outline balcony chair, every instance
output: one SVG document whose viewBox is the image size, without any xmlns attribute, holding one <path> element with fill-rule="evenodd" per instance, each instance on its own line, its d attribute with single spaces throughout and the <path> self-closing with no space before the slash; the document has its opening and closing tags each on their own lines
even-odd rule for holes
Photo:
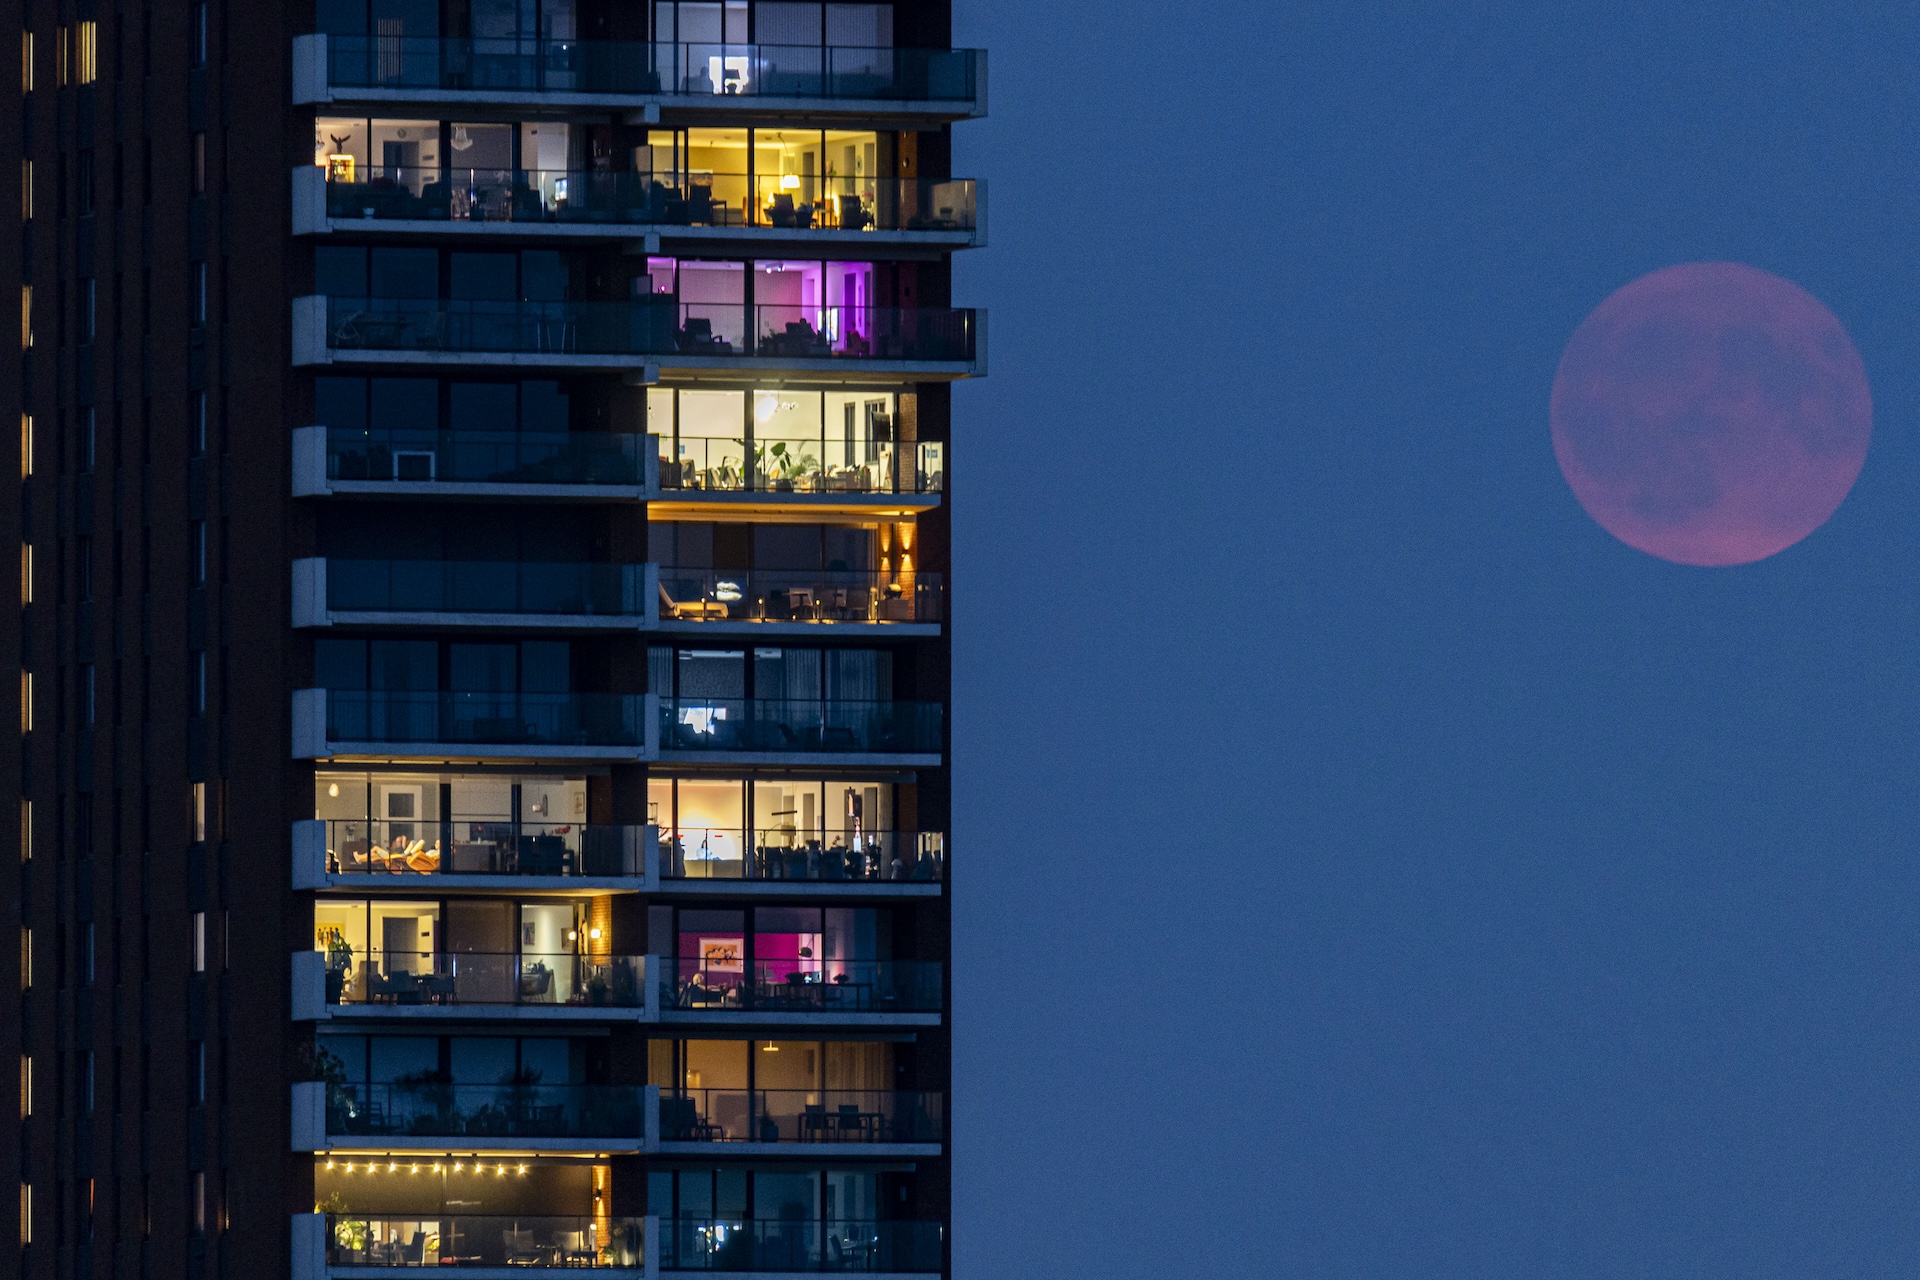
<svg viewBox="0 0 1920 1280">
<path fill-rule="evenodd" d="M 688 221 L 696 225 L 713 223 L 716 205 L 724 211 L 725 206 L 724 202 L 714 202 L 712 195 L 712 190 L 710 186 L 695 185 L 689 188 L 686 202 Z"/>
<path fill-rule="evenodd" d="M 677 346 L 682 353 L 699 354 L 732 354 L 732 344 L 713 335 L 711 318 L 699 317 L 688 317 L 677 336 Z"/>
<path fill-rule="evenodd" d="M 416 1231 L 410 1243 L 397 1248 L 396 1264 L 405 1266 L 410 1265 L 415 1266 L 424 1265 L 427 1239 L 425 1231 Z"/>
<path fill-rule="evenodd" d="M 545 964 L 537 962 L 521 973 L 519 985 L 521 1000 L 543 1000 L 547 998 L 552 987 L 553 973 Z"/>
<path fill-rule="evenodd" d="M 780 193 L 773 196 L 767 209 L 770 225 L 776 228 L 793 228 L 797 226 L 797 213 L 793 198 L 790 194 Z"/>
<path fill-rule="evenodd" d="M 543 196 L 537 188 L 527 187 L 514 188 L 511 206 L 511 221 L 544 221 L 547 217 L 547 211 Z"/>
<path fill-rule="evenodd" d="M 658 589 L 663 615 L 675 620 L 726 620 L 729 615 L 728 606 L 722 602 L 705 599 L 677 601 L 669 594 L 663 582 Z"/>
</svg>

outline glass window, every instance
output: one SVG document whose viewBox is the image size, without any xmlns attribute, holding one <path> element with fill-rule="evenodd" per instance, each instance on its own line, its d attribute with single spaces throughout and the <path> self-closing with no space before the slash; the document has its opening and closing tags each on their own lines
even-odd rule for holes
<svg viewBox="0 0 1920 1280">
<path fill-rule="evenodd" d="M 744 651 L 680 650 L 677 655 L 677 694 L 683 700 L 702 698 L 737 699 L 746 697 Z"/>
<path fill-rule="evenodd" d="M 368 256 L 366 248 L 332 245 L 323 245 L 315 249 L 315 287 L 317 292 L 328 296 L 356 298 L 369 296 L 368 275 Z"/>
<path fill-rule="evenodd" d="M 438 1072 L 440 1065 L 438 1037 L 400 1036 L 383 1036 L 373 1037 L 370 1047 L 371 1076 L 374 1083 L 385 1084 L 410 1077 L 417 1080 L 428 1078 Z"/>
<path fill-rule="evenodd" d="M 689 1040 L 682 1043 L 684 1087 L 694 1089 L 744 1090 L 748 1087 L 748 1041 Z"/>
<path fill-rule="evenodd" d="M 367 641 L 326 638 L 315 641 L 315 678 L 317 687 L 340 690 L 359 690 L 367 687 Z"/>
<path fill-rule="evenodd" d="M 554 250 L 524 250 L 520 256 L 520 298 L 527 301 L 564 301 L 568 296 L 568 272 L 561 253 Z"/>
<path fill-rule="evenodd" d="M 456 431 L 501 431 L 515 420 L 515 387 L 510 383 L 478 383 L 456 382 L 449 387 L 449 426 Z"/>
<path fill-rule="evenodd" d="M 336 1069 L 343 1072 L 342 1080 L 349 1084 L 366 1083 L 368 1070 L 367 1053 L 368 1037 L 361 1035 L 346 1035 L 334 1033 L 322 1033 L 316 1037 L 316 1056 L 322 1065 L 337 1064 Z"/>
<path fill-rule="evenodd" d="M 516 1044 L 512 1038 L 497 1037 L 451 1037 L 449 1045 L 449 1060 L 452 1079 L 455 1084 L 505 1084 L 513 1082 L 516 1066 Z"/>
<path fill-rule="evenodd" d="M 570 645 L 564 641 L 524 641 L 521 646 L 521 678 L 520 687 L 523 692 L 550 693 L 567 692 L 570 688 Z"/>
<path fill-rule="evenodd" d="M 372 641 L 370 645 L 371 688 L 386 690 L 430 691 L 438 688 L 438 647 L 434 641 Z"/>
<path fill-rule="evenodd" d="M 506 124 L 478 123 L 454 123 L 450 130 L 448 168 L 462 180 L 478 175 L 490 178 L 515 168 L 513 155 L 514 141 L 513 126 Z"/>
<path fill-rule="evenodd" d="M 403 188 L 417 195 L 427 183 L 438 179 L 440 166 L 439 123 L 433 120 L 393 120 L 373 119 L 368 126 L 367 178 L 372 184 Z"/>
<path fill-rule="evenodd" d="M 380 431 L 435 431 L 438 423 L 438 385 L 433 379 L 401 378 L 376 378 L 371 380 L 369 420 L 373 428 Z"/>
<path fill-rule="evenodd" d="M 754 42 L 763 45 L 818 45 L 823 42 L 822 3 L 797 3 L 792 0 L 757 0 L 753 8 Z"/>
<path fill-rule="evenodd" d="M 683 779 L 676 782 L 677 804 L 668 835 L 677 873 L 692 877 L 740 879 L 742 872 L 745 785 L 738 780 L 712 781 Z"/>
<path fill-rule="evenodd" d="M 884 4 L 827 3 L 825 7 L 825 43 L 831 47 L 883 49 L 893 46 L 893 6 Z"/>
<path fill-rule="evenodd" d="M 316 118 L 314 144 L 316 165 L 326 168 L 329 181 L 364 182 L 374 176 L 367 172 L 370 139 L 370 122 L 364 118 L 323 117 Z"/>
<path fill-rule="evenodd" d="M 516 691 L 517 648 L 511 643 L 456 643 L 449 646 L 449 668 L 450 688 L 464 692 L 495 692 L 510 693 Z"/>
<path fill-rule="evenodd" d="M 517 258 L 512 252 L 456 252 L 450 254 L 450 294 L 453 299 L 511 301 L 518 299 Z"/>
<path fill-rule="evenodd" d="M 721 490 L 745 487 L 746 429 L 746 392 L 739 391 L 686 390 L 678 392 L 678 447 L 682 470 L 682 487 Z"/>
<path fill-rule="evenodd" d="M 519 1041 L 519 1069 L 523 1079 L 551 1085 L 579 1083 L 583 1075 L 568 1041 L 560 1038 L 528 1038 Z"/>
<path fill-rule="evenodd" d="M 686 187 L 690 221 L 715 225 L 743 225 L 750 202 L 748 196 L 748 131 L 744 129 L 692 128 L 686 131 L 683 180 Z"/>
<path fill-rule="evenodd" d="M 711 990 L 724 990 L 740 985 L 746 980 L 745 934 L 745 912 L 737 910 L 683 910 L 679 913 L 678 962 L 680 981 L 695 983 Z"/>
<path fill-rule="evenodd" d="M 780 490 L 816 491 L 822 467 L 822 395 L 812 391 L 758 390 L 753 393 L 756 467 L 763 482 Z"/>
<path fill-rule="evenodd" d="M 570 426 L 570 398 L 559 382 L 535 380 L 522 383 L 520 389 L 520 428 L 526 432 L 566 432 Z"/>
<path fill-rule="evenodd" d="M 821 651 L 816 649 L 758 648 L 754 652 L 754 697 L 761 700 L 818 700 L 821 696 Z"/>
<path fill-rule="evenodd" d="M 438 252 L 432 249 L 416 248 L 374 248 L 372 252 L 372 279 L 379 297 L 388 298 L 430 299 L 439 297 Z"/>
<path fill-rule="evenodd" d="M 368 384 L 365 378 L 322 376 L 315 379 L 315 422 L 320 425 L 351 430 L 363 429 L 367 424 L 367 406 Z"/>
</svg>

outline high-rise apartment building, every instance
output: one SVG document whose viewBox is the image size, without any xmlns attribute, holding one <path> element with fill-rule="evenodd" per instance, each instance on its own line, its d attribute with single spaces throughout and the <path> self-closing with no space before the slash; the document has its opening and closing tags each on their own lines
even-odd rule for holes
<svg viewBox="0 0 1920 1280">
<path fill-rule="evenodd" d="M 950 255 L 984 240 L 982 190 L 950 169 L 951 126 L 985 110 L 985 56 L 951 48 L 949 0 L 20 0 L 20 94 L 0 134 L 20 227 L 0 288 L 19 291 L 20 372 L 0 380 L 0 415 L 20 423 L 20 480 L 0 497 L 0 526 L 18 530 L 19 627 L 0 636 L 0 664 L 16 667 L 20 733 L 0 749 L 0 777 L 18 780 L 17 949 L 18 1017 L 0 1020 L 0 1053 L 19 1061 L 0 1167 L 19 1190 L 19 1252 L 0 1271 L 40 1280 L 515 1275 L 575 1267 L 629 1275 L 949 1272 L 948 489 L 951 384 L 985 372 L 983 317 L 950 304 Z"/>
</svg>

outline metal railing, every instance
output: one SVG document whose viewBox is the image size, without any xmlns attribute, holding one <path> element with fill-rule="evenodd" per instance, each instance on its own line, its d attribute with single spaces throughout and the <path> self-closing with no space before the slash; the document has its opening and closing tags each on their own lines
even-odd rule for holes
<svg viewBox="0 0 1920 1280">
<path fill-rule="evenodd" d="M 459 1266 L 533 1268 L 640 1268 L 644 1263 L 644 1219 L 561 1215 L 373 1215 L 338 1213 L 325 1215 L 326 1260 L 329 1266 L 364 1268 Z"/>
<path fill-rule="evenodd" d="M 702 1270 L 747 1273 L 806 1272 L 938 1272 L 942 1266 L 943 1225 L 934 1221 L 812 1221 L 661 1219 L 663 1270 Z"/>
<path fill-rule="evenodd" d="M 938 1143 L 943 1139 L 944 1095 L 937 1093 L 860 1090 L 711 1089 L 705 1088 L 662 1092 L 660 1099 L 660 1138 L 664 1141 L 693 1142 L 814 1143 Z"/>
<path fill-rule="evenodd" d="M 710 303 L 675 303 L 666 294 L 628 301 L 504 301 L 328 296 L 325 342 L 333 350 L 453 352 L 606 356 L 688 355 L 692 356 L 964 362 L 975 360 L 976 316 L 971 309 L 868 307 Z"/>
<path fill-rule="evenodd" d="M 800 832 L 791 828 L 731 829 L 683 827 L 662 837 L 662 878 L 877 882 L 938 882 L 944 879 L 944 836 L 940 833 L 876 831 L 844 832 Z"/>
<path fill-rule="evenodd" d="M 644 1003 L 645 957 L 621 956 L 588 957 L 572 953 L 405 953 L 377 950 L 363 960 L 346 948 L 327 949 L 325 999 L 328 1004 L 445 1005 L 557 1005 L 637 1007 Z"/>
<path fill-rule="evenodd" d="M 937 1013 L 943 1008 L 943 966 L 939 962 L 880 960 L 792 960 L 755 962 L 750 968 L 738 960 L 663 957 L 661 967 L 662 1007 L 715 1011 L 745 1010 L 832 1014 L 857 1013 Z"/>
<path fill-rule="evenodd" d="M 977 182 L 968 180 L 745 174 L 701 174 L 697 180 L 676 174 L 346 164 L 341 156 L 327 175 L 326 204 L 328 218 L 351 220 L 430 220 L 450 222 L 576 223 L 854 231 L 972 231 L 977 225 Z"/>
<path fill-rule="evenodd" d="M 942 575 L 919 572 L 903 574 L 841 570 L 759 570 L 737 571 L 661 566 L 659 572 L 660 618 L 677 621 L 834 622 L 939 622 L 943 615 Z"/>
<path fill-rule="evenodd" d="M 768 459 L 769 442 L 759 441 L 750 458 L 744 438 L 686 437 L 661 437 L 662 447 L 677 449 L 677 458 L 661 457 L 660 472 L 662 489 L 830 494 L 845 493 L 938 493 L 944 486 L 944 442 L 905 442 L 897 446 L 879 446 L 876 459 L 863 463 L 829 463 L 829 441 L 782 438 L 775 442 L 787 446 L 774 458 Z"/>
<path fill-rule="evenodd" d="M 565 746 L 641 746 L 645 745 L 644 696 L 602 693 L 521 693 L 361 690 L 327 690 L 326 736 L 330 741 Z"/>
<path fill-rule="evenodd" d="M 968 103 L 976 99 L 979 56 L 976 50 L 614 41 L 335 35 L 327 37 L 327 83 L 338 88 L 486 90 L 688 96 L 754 96 Z"/>
<path fill-rule="evenodd" d="M 533 1139 L 538 1138 L 608 1138 L 639 1139 L 645 1136 L 645 1090 L 634 1086 L 545 1085 L 534 1081 L 471 1085 L 425 1081 L 409 1083 L 328 1085 L 326 1099 L 327 1133 L 347 1137 L 398 1137 L 411 1136 Z"/>
<path fill-rule="evenodd" d="M 324 825 L 326 870 L 332 874 L 417 876 L 439 874 L 614 877 L 640 875 L 639 852 L 646 845 L 644 826 L 531 822 L 493 817 L 414 821 L 386 820 L 327 820 Z"/>
<path fill-rule="evenodd" d="M 338 481 L 383 481 L 635 485 L 645 483 L 647 437 L 636 433 L 376 430 L 329 427 L 326 438 L 328 478 Z"/>
<path fill-rule="evenodd" d="M 813 753 L 933 753 L 942 750 L 943 705 L 939 703 L 908 701 L 840 701 L 664 697 L 660 699 L 660 743 L 663 749 L 719 752 L 734 751 Z"/>
<path fill-rule="evenodd" d="M 487 613 L 635 617 L 647 612 L 642 592 L 646 575 L 642 564 L 498 562 L 451 560 L 350 560 L 329 558 L 326 562 L 326 603 L 329 610 L 345 612 Z"/>
</svg>

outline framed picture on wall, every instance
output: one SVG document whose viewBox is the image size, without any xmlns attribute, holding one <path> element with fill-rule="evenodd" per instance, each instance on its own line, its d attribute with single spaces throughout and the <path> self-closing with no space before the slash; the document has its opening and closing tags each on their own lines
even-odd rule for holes
<svg viewBox="0 0 1920 1280">
<path fill-rule="evenodd" d="M 536 925 L 531 923 L 523 923 L 521 928 L 523 948 L 532 948 L 536 942 Z"/>
<path fill-rule="evenodd" d="M 708 972 L 744 973 L 743 939 L 735 938 L 702 938 L 699 943 L 703 969 Z"/>
</svg>

